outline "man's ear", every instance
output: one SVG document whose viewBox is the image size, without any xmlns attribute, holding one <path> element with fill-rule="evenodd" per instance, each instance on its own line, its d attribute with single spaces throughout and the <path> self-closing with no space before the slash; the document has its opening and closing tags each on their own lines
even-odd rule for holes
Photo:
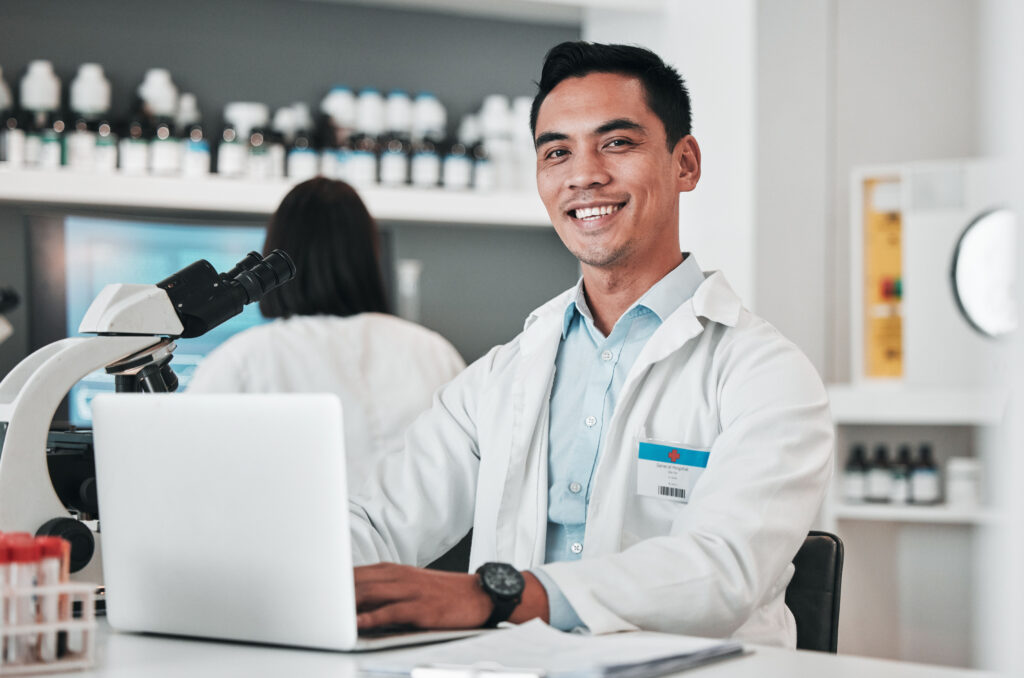
<svg viewBox="0 0 1024 678">
<path fill-rule="evenodd" d="M 696 186 L 700 178 L 701 172 L 701 152 L 696 140 L 692 135 L 687 135 L 678 141 L 672 153 L 673 161 L 673 167 L 678 170 L 677 179 L 678 187 L 680 192 L 692 191 Z"/>
</svg>

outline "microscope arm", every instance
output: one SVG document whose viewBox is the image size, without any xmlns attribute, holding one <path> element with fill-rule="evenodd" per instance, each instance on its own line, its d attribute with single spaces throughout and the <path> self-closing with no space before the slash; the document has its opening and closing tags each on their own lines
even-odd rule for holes
<svg viewBox="0 0 1024 678">
<path fill-rule="evenodd" d="M 2 443 L 0 455 L 0 525 L 4 531 L 25 531 L 33 533 L 48 519 L 69 515 L 51 485 L 45 451 L 50 423 L 56 409 L 72 385 L 91 372 L 162 342 L 162 337 L 146 335 L 141 336 L 97 336 L 65 339 L 46 346 L 29 355 L 0 382 L 0 436 Z"/>
<path fill-rule="evenodd" d="M 0 313 L 0 343 L 2 343 L 13 334 L 13 328 L 10 322 Z"/>
</svg>

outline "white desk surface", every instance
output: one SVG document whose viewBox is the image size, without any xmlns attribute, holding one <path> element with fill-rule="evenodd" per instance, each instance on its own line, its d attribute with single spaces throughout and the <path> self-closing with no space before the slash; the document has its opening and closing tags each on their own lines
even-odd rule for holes
<svg viewBox="0 0 1024 678">
<path fill-rule="evenodd" d="M 63 673 L 67 676 L 115 678 L 165 678 L 218 678 L 233 676 L 279 678 L 291 676 L 306 678 L 355 678 L 358 673 L 358 661 L 367 655 L 292 649 L 120 633 L 110 630 L 105 621 L 100 620 L 97 641 L 97 664 L 91 671 Z M 752 654 L 685 672 L 686 678 L 884 678 L 975 678 L 994 675 L 982 672 L 857 657 L 763 647 L 754 647 Z M 416 648 L 388 651 L 394 653 L 416 652 Z"/>
</svg>

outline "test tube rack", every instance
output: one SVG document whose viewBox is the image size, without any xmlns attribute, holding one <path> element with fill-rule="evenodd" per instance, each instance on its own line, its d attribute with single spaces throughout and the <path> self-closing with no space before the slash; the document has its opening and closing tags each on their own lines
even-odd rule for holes
<svg viewBox="0 0 1024 678">
<path fill-rule="evenodd" d="M 3 614 L 0 624 L 0 638 L 2 642 L 0 649 L 0 676 L 29 675 L 85 669 L 93 666 L 95 661 L 95 639 L 97 626 L 95 616 L 95 584 L 66 582 L 57 585 L 20 588 L 4 587 L 0 591 L 0 608 Z M 33 608 L 48 596 L 56 597 L 62 618 L 55 621 L 35 621 L 31 623 L 18 623 L 15 611 L 19 601 L 31 600 Z M 51 661 L 43 661 L 37 650 L 41 640 L 49 634 L 54 640 L 64 633 L 69 648 L 74 647 Z M 8 661 L 8 648 L 20 639 L 28 641 L 23 646 L 34 649 L 28 657 L 17 656 L 15 661 Z M 74 618 L 70 612 L 77 606 L 81 611 L 80 616 Z"/>
</svg>

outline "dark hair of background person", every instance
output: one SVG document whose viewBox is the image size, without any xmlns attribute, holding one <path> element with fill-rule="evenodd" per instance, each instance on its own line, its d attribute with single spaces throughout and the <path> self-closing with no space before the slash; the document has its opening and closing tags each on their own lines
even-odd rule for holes
<svg viewBox="0 0 1024 678">
<path fill-rule="evenodd" d="M 292 257 L 296 266 L 295 279 L 265 295 L 259 305 L 262 315 L 268 318 L 285 318 L 295 315 L 323 315 L 348 316 L 366 312 L 388 313 L 387 299 L 378 258 L 379 251 L 376 225 L 356 191 L 345 182 L 318 177 L 296 185 L 285 197 L 269 221 L 263 251 L 264 256 L 274 249 L 282 249 Z"/>
<path fill-rule="evenodd" d="M 558 44 L 547 53 L 538 85 L 539 90 L 532 104 L 530 124 L 532 135 L 536 137 L 536 126 L 539 109 L 548 94 L 565 79 L 584 76 L 594 73 L 614 73 L 634 77 L 640 80 L 644 88 L 648 107 L 661 120 L 665 129 L 670 152 L 679 140 L 691 132 L 691 115 L 689 95 L 684 82 L 677 71 L 649 50 L 636 46 L 569 41 Z"/>
</svg>

